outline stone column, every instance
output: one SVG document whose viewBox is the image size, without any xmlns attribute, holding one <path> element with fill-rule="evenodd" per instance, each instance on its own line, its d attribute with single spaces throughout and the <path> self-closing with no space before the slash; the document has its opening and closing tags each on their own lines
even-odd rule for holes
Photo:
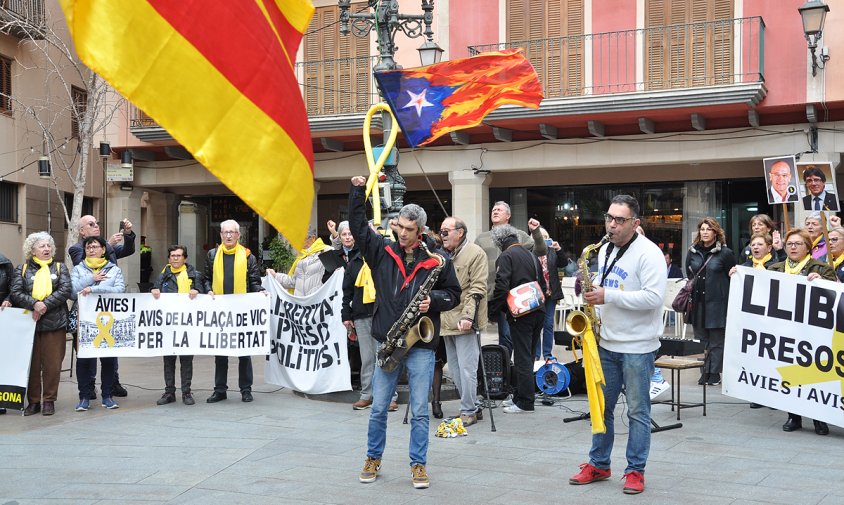
<svg viewBox="0 0 844 505">
<path fill-rule="evenodd" d="M 452 213 L 465 221 L 468 229 L 467 239 L 472 241 L 481 233 L 489 228 L 489 186 L 492 180 L 492 175 L 478 175 L 466 170 L 449 172 L 449 180 L 452 184 Z"/>
</svg>

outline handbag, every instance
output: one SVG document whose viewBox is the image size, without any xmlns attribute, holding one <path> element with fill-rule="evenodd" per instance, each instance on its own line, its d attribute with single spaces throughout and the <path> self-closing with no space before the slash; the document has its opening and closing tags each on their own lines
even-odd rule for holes
<svg viewBox="0 0 844 505">
<path fill-rule="evenodd" d="M 531 313 L 544 306 L 545 301 L 540 284 L 536 281 L 531 281 L 512 288 L 507 295 L 507 304 L 510 314 L 515 318 Z"/>
<path fill-rule="evenodd" d="M 694 289 L 698 276 L 705 268 L 712 256 L 710 254 L 700 269 L 695 273 L 693 277 L 689 279 L 683 287 L 679 290 L 672 303 L 672 309 L 679 313 L 683 313 L 684 319 L 687 320 L 690 318 L 694 306 L 693 297 Z"/>
</svg>

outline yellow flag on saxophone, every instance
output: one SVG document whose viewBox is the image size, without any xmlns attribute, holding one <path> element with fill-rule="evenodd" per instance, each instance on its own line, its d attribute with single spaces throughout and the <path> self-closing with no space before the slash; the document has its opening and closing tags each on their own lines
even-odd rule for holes
<svg viewBox="0 0 844 505">
<path fill-rule="evenodd" d="M 583 363 L 592 428 L 592 434 L 605 433 L 606 429 L 604 417 L 605 407 L 605 401 L 602 387 L 606 384 L 598 351 L 598 345 L 590 324 L 587 326 L 580 338 L 583 356 Z"/>
</svg>

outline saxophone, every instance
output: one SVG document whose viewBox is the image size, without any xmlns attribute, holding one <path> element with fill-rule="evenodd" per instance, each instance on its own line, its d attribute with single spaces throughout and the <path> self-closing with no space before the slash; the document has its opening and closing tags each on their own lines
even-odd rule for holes
<svg viewBox="0 0 844 505">
<path fill-rule="evenodd" d="M 427 343 L 433 339 L 435 327 L 432 320 L 426 316 L 421 316 L 419 306 L 431 292 L 445 264 L 444 257 L 429 250 L 423 240 L 420 245 L 429 256 L 437 259 L 438 265 L 434 267 L 409 304 L 387 333 L 385 342 L 380 345 L 376 358 L 377 365 L 387 372 L 392 372 L 401 361 L 413 345 L 420 341 Z"/>
<path fill-rule="evenodd" d="M 571 310 L 566 318 L 566 331 L 572 336 L 577 344 L 580 337 L 590 325 L 597 340 L 600 335 L 600 323 L 593 305 L 585 304 L 583 311 L 577 310 Z M 575 290 L 578 295 L 591 291 L 593 287 L 588 265 L 590 257 L 595 253 L 605 244 L 609 241 L 609 234 L 605 234 L 598 243 L 592 244 L 585 247 L 577 262 L 578 268 L 577 280 L 575 286 Z"/>
</svg>

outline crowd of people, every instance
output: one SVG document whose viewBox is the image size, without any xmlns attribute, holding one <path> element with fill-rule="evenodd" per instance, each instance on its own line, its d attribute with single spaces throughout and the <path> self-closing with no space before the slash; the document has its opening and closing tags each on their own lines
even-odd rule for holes
<svg viewBox="0 0 844 505">
<path fill-rule="evenodd" d="M 313 228 L 288 272 L 265 271 L 296 296 L 311 296 L 338 268 L 343 270 L 341 317 L 349 339 L 360 347 L 360 393 L 352 409 L 369 410 L 366 458 L 359 479 L 365 483 L 377 480 L 386 443 L 387 413 L 398 410 L 397 383 L 406 374 L 411 422 L 409 453 L 412 484 L 416 488 L 428 487 L 427 460 L 430 415 L 444 418 L 440 396 L 443 366 L 447 363 L 460 399 L 458 412 L 450 413 L 468 427 L 484 419 L 477 374 L 481 351 L 480 331 L 494 323 L 500 344 L 513 359 L 513 395 L 504 402 L 504 414 L 526 414 L 535 411 L 534 361 L 553 358 L 555 306 L 563 296 L 558 271 L 573 272 L 574 261 L 535 219 L 529 219 L 527 233 L 510 225 L 511 211 L 507 202 L 495 202 L 491 214 L 491 228 L 472 241 L 465 221 L 453 215 L 443 220 L 437 233 L 429 232 L 426 211 L 413 203 L 404 206 L 390 225 L 394 239 L 383 234 L 367 220 L 363 176 L 351 179 L 348 221 L 326 223 L 332 240 L 325 244 Z M 578 486 L 609 478 L 614 433 L 614 410 L 622 391 L 626 397 L 628 428 L 624 493 L 642 493 L 650 440 L 651 382 L 662 380 L 654 366 L 663 330 L 663 301 L 668 277 L 696 279 L 690 323 L 706 351 L 699 384 L 717 385 L 721 380 L 730 277 L 739 265 L 832 280 L 844 279 L 844 228 L 834 215 L 825 240 L 819 214 L 807 216 L 804 228 L 789 229 L 783 241 L 770 217 L 760 214 L 750 220 L 751 241 L 737 255 L 727 245 L 724 232 L 717 220 L 708 216 L 699 222 L 682 269 L 671 263 L 671 251 L 662 250 L 643 234 L 638 200 L 628 195 L 616 195 L 603 216 L 608 240 L 595 254 L 593 288 L 583 293 L 584 302 L 595 307 L 602 323 L 598 351 L 606 383 L 604 387 L 606 433 L 594 434 L 588 460 L 569 481 Z M 15 269 L 8 259 L 0 255 L 0 304 L 31 310 L 36 326 L 24 415 L 54 415 L 67 331 L 72 331 L 79 298 L 92 294 L 124 292 L 127 286 L 116 260 L 134 253 L 132 223 L 125 221 L 121 232 L 105 240 L 94 217 L 84 215 L 79 223 L 80 241 L 69 249 L 72 266 L 55 260 L 54 238 L 43 232 L 30 234 L 24 244 L 25 262 Z M 183 244 L 168 247 L 166 265 L 152 284 L 151 296 L 179 292 L 193 299 L 200 294 L 231 294 L 263 291 L 259 261 L 240 241 L 239 223 L 231 219 L 220 224 L 220 245 L 208 251 L 204 271 L 187 263 L 188 249 Z M 156 404 L 176 403 L 176 361 L 180 364 L 181 401 L 186 405 L 196 404 L 191 390 L 193 356 L 163 357 L 164 392 Z M 418 341 L 393 367 L 383 366 L 391 341 L 408 333 L 399 323 L 410 312 L 414 323 L 424 316 L 431 339 Z M 110 410 L 120 407 L 114 398 L 128 394 L 119 382 L 117 358 L 99 359 L 102 405 Z M 97 359 L 77 359 L 79 411 L 88 410 L 96 397 Z M 206 403 L 227 400 L 228 356 L 215 357 L 214 388 Z M 540 301 L 521 314 L 508 297 L 513 289 L 535 284 Z M 252 359 L 238 357 L 238 388 L 243 402 L 252 402 Z M 789 412 L 785 432 L 801 428 L 802 417 Z M 824 436 L 829 430 L 824 422 L 814 421 L 815 432 Z"/>
</svg>

